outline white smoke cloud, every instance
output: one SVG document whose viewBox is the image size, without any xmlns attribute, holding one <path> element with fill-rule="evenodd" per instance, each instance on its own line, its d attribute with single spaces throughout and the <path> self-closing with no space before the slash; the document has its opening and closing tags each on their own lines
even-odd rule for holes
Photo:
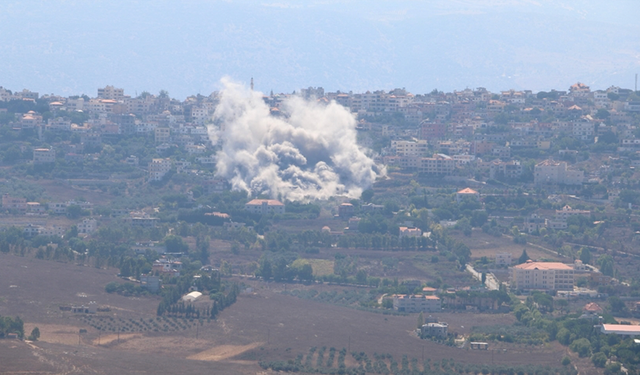
<svg viewBox="0 0 640 375">
<path fill-rule="evenodd" d="M 223 78 L 220 100 L 214 114 L 214 121 L 220 125 L 220 129 L 210 129 L 210 136 L 214 143 L 221 139 L 222 148 L 217 154 L 217 176 L 228 179 L 234 189 L 247 191 L 253 194 L 266 193 L 273 197 L 298 201 L 313 199 L 326 199 L 337 194 L 354 198 L 359 197 L 363 189 L 370 187 L 377 176 L 383 173 L 356 143 L 356 121 L 348 110 L 334 102 L 327 104 L 307 101 L 300 97 L 293 97 L 285 101 L 281 107 L 284 116 L 272 116 L 269 108 L 262 98 L 262 93 L 254 92 L 239 84 Z"/>
</svg>

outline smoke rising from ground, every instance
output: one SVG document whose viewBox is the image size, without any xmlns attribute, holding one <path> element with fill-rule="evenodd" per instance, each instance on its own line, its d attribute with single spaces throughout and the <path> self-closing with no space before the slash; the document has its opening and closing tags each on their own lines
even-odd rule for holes
<svg viewBox="0 0 640 375">
<path fill-rule="evenodd" d="M 359 197 L 362 191 L 370 186 L 381 171 L 356 143 L 356 121 L 349 111 L 334 102 L 327 104 L 304 100 L 300 97 L 293 97 L 285 101 L 280 108 L 283 115 L 279 116 L 272 115 L 260 92 L 254 92 L 239 84 L 223 78 L 220 101 L 214 113 L 214 122 L 220 125 L 220 130 L 211 130 L 210 136 L 214 142 L 221 140 L 221 149 L 216 156 L 217 176 L 228 179 L 234 189 L 244 190 L 254 194 L 265 193 L 275 198 L 303 201 L 311 199 L 326 199 L 337 194 L 354 198 Z"/>
</svg>

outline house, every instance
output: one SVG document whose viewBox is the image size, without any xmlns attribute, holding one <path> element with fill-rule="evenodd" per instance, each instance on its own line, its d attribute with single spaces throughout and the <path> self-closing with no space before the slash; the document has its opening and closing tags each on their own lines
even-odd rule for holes
<svg viewBox="0 0 640 375">
<path fill-rule="evenodd" d="M 86 234 L 90 234 L 96 231 L 97 227 L 97 221 L 94 219 L 86 218 L 77 224 L 78 233 Z"/>
<path fill-rule="evenodd" d="M 285 211 L 285 205 L 281 202 L 277 200 L 271 199 L 254 199 L 245 204 L 245 210 L 255 214 L 259 214 L 263 215 L 268 214 L 283 214 Z"/>
<path fill-rule="evenodd" d="M 563 263 L 555 262 L 535 262 L 530 260 L 525 263 L 512 267 L 511 286 L 517 290 L 545 290 L 568 291 L 572 291 L 574 284 L 574 270 L 572 266 Z"/>
<path fill-rule="evenodd" d="M 393 308 L 398 311 L 411 313 L 416 312 L 437 312 L 442 310 L 441 301 L 439 297 L 430 295 L 413 295 L 395 294 L 393 297 Z"/>
<path fill-rule="evenodd" d="M 338 208 L 338 216 L 342 219 L 347 219 L 351 217 L 355 214 L 355 210 L 354 206 L 350 203 L 342 203 Z"/>
<path fill-rule="evenodd" d="M 421 237 L 422 235 L 422 230 L 418 228 L 412 227 L 401 226 L 400 228 L 399 226 L 399 236 L 400 238 L 409 237 Z"/>
<path fill-rule="evenodd" d="M 469 197 L 474 200 L 478 200 L 479 196 L 478 192 L 470 188 L 466 188 L 461 190 L 456 193 L 456 200 L 458 204 L 466 198 Z"/>
<path fill-rule="evenodd" d="M 448 333 L 448 324 L 444 322 L 437 322 L 433 323 L 427 323 L 422 325 L 421 330 L 421 337 L 428 337 L 432 336 L 441 337 L 446 337 Z"/>
<path fill-rule="evenodd" d="M 142 287 L 152 292 L 156 292 L 159 291 L 160 287 L 160 277 L 151 275 L 141 275 L 140 277 L 141 287 Z"/>
<path fill-rule="evenodd" d="M 151 216 L 143 212 L 131 212 L 128 218 L 125 218 L 125 222 L 126 222 L 133 226 L 144 227 L 155 227 L 156 223 L 157 223 L 158 219 Z"/>
</svg>

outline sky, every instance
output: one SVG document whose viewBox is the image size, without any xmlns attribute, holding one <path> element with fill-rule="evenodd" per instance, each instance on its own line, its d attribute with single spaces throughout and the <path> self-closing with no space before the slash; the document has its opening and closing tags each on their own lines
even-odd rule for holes
<svg viewBox="0 0 640 375">
<path fill-rule="evenodd" d="M 207 95 L 222 88 L 221 77 L 228 77 L 247 86 L 252 76 L 257 90 L 289 93 L 300 88 L 322 86 L 327 91 L 353 91 L 404 88 L 417 95 L 437 89 L 447 91 L 484 87 L 492 91 L 513 89 L 562 90 L 579 81 L 600 90 L 614 85 L 633 89 L 635 74 L 640 72 L 640 27 L 635 19 L 640 13 L 640 1 L 455 0 L 409 1 L 319 1 L 267 0 L 263 1 L 165 0 L 55 1 L 3 0 L 0 4 L 0 86 L 16 91 L 25 88 L 44 94 L 72 95 L 85 93 L 95 97 L 98 87 L 113 85 L 125 89 L 125 94 L 134 96 L 144 91 L 156 93 L 163 89 L 179 100 L 197 93 Z"/>
</svg>

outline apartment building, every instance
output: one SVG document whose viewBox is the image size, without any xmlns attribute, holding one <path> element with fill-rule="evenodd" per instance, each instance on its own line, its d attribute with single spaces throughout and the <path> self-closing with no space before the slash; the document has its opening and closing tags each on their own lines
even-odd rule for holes
<svg viewBox="0 0 640 375">
<path fill-rule="evenodd" d="M 442 310 L 441 301 L 439 297 L 431 295 L 409 295 L 397 294 L 393 296 L 393 308 L 400 312 L 414 313 L 415 312 L 437 312 Z"/>
<path fill-rule="evenodd" d="M 569 170 L 566 162 L 559 162 L 549 159 L 536 164 L 534 168 L 534 182 L 536 185 L 545 184 L 581 185 L 584 180 L 584 172 L 577 170 Z"/>
<path fill-rule="evenodd" d="M 556 262 L 535 262 L 530 260 L 525 263 L 512 267 L 511 284 L 514 289 L 519 290 L 545 290 L 568 291 L 573 290 L 574 280 L 574 268 L 567 264 Z"/>
<path fill-rule="evenodd" d="M 170 128 L 155 128 L 154 132 L 155 138 L 155 143 L 158 144 L 168 143 L 170 140 L 170 136 L 171 132 Z"/>
<path fill-rule="evenodd" d="M 171 160 L 168 158 L 163 159 L 157 158 L 159 159 L 152 159 L 152 162 L 150 163 L 148 168 L 149 172 L 149 181 L 160 181 L 170 170 L 172 166 Z"/>
<path fill-rule="evenodd" d="M 392 149 L 393 148 L 398 156 L 423 156 L 428 150 L 428 144 L 426 140 L 413 141 L 395 140 L 391 142 Z"/>
<path fill-rule="evenodd" d="M 124 99 L 124 90 L 120 88 L 116 88 L 112 86 L 107 85 L 105 88 L 100 88 L 96 91 L 98 91 L 97 97 L 101 99 L 109 99 L 113 100 L 120 101 Z"/>
<path fill-rule="evenodd" d="M 55 162 L 55 150 L 51 149 L 39 148 L 35 149 L 34 148 L 34 153 L 33 160 L 34 164 L 53 163 Z"/>
</svg>

